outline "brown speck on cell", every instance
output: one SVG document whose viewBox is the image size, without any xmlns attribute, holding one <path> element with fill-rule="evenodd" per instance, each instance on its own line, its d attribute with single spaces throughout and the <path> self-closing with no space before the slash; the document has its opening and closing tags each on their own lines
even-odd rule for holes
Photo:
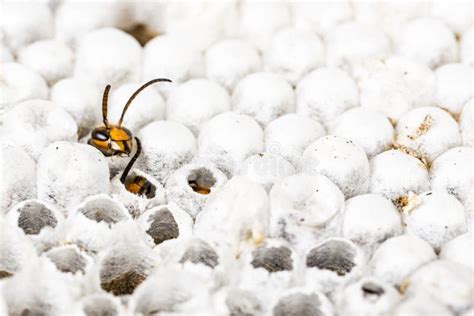
<svg viewBox="0 0 474 316">
<path fill-rule="evenodd" d="M 433 119 L 430 115 L 426 115 L 422 122 L 418 127 L 416 130 L 414 135 L 410 135 L 406 136 L 411 140 L 414 140 L 423 135 L 427 133 L 429 129 L 432 125 L 433 121 Z"/>
<path fill-rule="evenodd" d="M 400 196 L 392 200 L 392 201 L 399 211 L 403 211 L 403 208 L 407 206 L 409 201 L 408 196 L 404 195 L 405 196 Z"/>
<path fill-rule="evenodd" d="M 408 278 L 405 278 L 402 282 L 397 288 L 400 294 L 404 295 L 406 292 L 410 284 L 410 282 Z"/>
<path fill-rule="evenodd" d="M 422 154 L 415 150 L 411 148 L 400 144 L 394 143 L 392 147 L 392 148 L 397 150 L 414 157 L 418 159 L 422 164 L 425 168 L 429 169 L 431 165 L 427 158 Z"/>
</svg>

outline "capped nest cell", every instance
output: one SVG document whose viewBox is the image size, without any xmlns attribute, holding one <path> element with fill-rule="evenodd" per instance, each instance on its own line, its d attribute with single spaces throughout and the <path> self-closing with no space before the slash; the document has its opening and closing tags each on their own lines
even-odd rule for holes
<svg viewBox="0 0 474 316">
<path fill-rule="evenodd" d="M 263 268 L 272 273 L 273 272 L 286 271 L 293 270 L 293 260 L 291 257 L 292 252 L 289 248 L 284 246 L 278 247 L 271 247 L 261 246 L 252 252 L 253 259 L 251 263 L 254 268 Z"/>
<path fill-rule="evenodd" d="M 91 220 L 98 222 L 103 222 L 109 224 L 114 224 L 120 221 L 131 219 L 131 218 L 126 208 L 120 203 L 116 201 L 105 195 L 95 195 L 97 196 L 92 196 L 86 199 L 86 201 L 78 207 L 76 212 L 81 213 L 86 217 Z"/>
<path fill-rule="evenodd" d="M 194 163 L 185 165 L 173 173 L 167 181 L 165 186 L 167 201 L 175 203 L 194 218 L 199 213 L 206 202 L 213 194 L 215 190 L 219 188 L 227 182 L 227 178 L 224 173 L 219 170 L 211 163 L 201 162 L 203 163 Z"/>
<path fill-rule="evenodd" d="M 123 308 L 119 300 L 109 294 L 103 293 L 99 293 L 97 294 L 92 294 L 84 297 L 81 301 L 82 309 L 86 316 L 97 316 L 102 315 L 113 316 L 117 316 L 123 313 Z"/>
<path fill-rule="evenodd" d="M 278 299 L 272 308 L 273 316 L 298 315 L 311 316 L 309 315 L 318 316 L 328 316 L 334 314 L 333 307 L 331 303 L 325 295 L 317 291 L 307 288 L 295 288 L 283 292 Z"/>
</svg>

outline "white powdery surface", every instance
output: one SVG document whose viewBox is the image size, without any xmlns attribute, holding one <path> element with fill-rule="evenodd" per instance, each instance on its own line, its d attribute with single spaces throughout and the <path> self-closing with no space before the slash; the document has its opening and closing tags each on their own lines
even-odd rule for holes
<svg viewBox="0 0 474 316">
<path fill-rule="evenodd" d="M 0 315 L 209 315 L 426 316 L 472 316 L 474 303 L 473 228 L 473 110 L 472 4 L 467 0 L 445 1 L 276 1 L 254 0 L 226 1 L 132 1 L 110 0 L 97 2 L 44 0 L 34 3 L 9 0 L 2 2 L 0 58 Z M 127 100 L 145 83 L 158 77 L 173 80 L 153 85 L 138 93 L 120 125 L 131 132 L 132 151 L 107 157 L 91 145 L 90 138 L 125 137 L 114 128 L 105 137 L 94 128 L 103 127 L 104 88 L 110 84 L 107 119 L 116 128 Z M 141 142 L 142 152 L 122 182 L 121 177 Z M 108 146 L 105 138 L 94 146 Z"/>
</svg>

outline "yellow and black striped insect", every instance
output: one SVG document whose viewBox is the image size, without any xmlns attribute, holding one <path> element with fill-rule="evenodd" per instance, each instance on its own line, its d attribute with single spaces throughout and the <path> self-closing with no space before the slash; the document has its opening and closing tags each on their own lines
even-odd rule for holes
<svg viewBox="0 0 474 316">
<path fill-rule="evenodd" d="M 98 149 L 107 157 L 114 156 L 129 156 L 133 149 L 133 140 L 132 133 L 126 128 L 122 126 L 122 123 L 125 115 L 132 102 L 138 95 L 142 91 L 147 87 L 158 82 L 171 82 L 171 80 L 163 78 L 157 78 L 159 79 L 154 79 L 144 84 L 133 93 L 125 105 L 120 118 L 117 124 L 110 124 L 107 119 L 108 105 L 108 96 L 111 86 L 107 85 L 104 91 L 102 101 L 102 110 L 103 126 L 96 127 L 92 132 L 88 143 Z M 120 179 L 123 184 L 128 174 L 141 152 L 141 145 L 139 140 L 135 137 L 137 144 L 137 150 L 125 169 Z"/>
</svg>

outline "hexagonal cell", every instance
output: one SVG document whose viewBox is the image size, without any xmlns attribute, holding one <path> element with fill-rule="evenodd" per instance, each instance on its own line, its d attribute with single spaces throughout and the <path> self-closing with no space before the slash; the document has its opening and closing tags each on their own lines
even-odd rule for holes
<svg viewBox="0 0 474 316">
<path fill-rule="evenodd" d="M 29 201 L 22 206 L 16 211 L 19 212 L 18 222 L 18 226 L 23 229 L 24 233 L 30 235 L 38 235 L 44 227 L 50 227 L 55 228 L 58 222 L 57 218 L 53 211 L 43 204 L 35 201 Z"/>
<path fill-rule="evenodd" d="M 157 211 L 148 218 L 149 223 L 150 221 L 150 226 L 146 233 L 152 237 L 155 244 L 157 245 L 165 241 L 165 240 L 174 239 L 179 237 L 179 228 L 177 223 L 171 212 L 166 208 L 164 208 Z"/>
<path fill-rule="evenodd" d="M 216 180 L 214 176 L 211 171 L 203 167 L 196 169 L 191 171 L 188 177 L 188 185 L 192 188 L 194 192 L 202 194 L 209 194 L 212 187 L 216 184 Z"/>
<path fill-rule="evenodd" d="M 88 263 L 86 256 L 74 245 L 67 245 L 65 246 L 57 247 L 50 250 L 46 252 L 46 256 L 56 265 L 57 269 L 63 272 L 69 272 L 74 274 L 78 272 L 85 273 L 85 269 Z"/>
</svg>

